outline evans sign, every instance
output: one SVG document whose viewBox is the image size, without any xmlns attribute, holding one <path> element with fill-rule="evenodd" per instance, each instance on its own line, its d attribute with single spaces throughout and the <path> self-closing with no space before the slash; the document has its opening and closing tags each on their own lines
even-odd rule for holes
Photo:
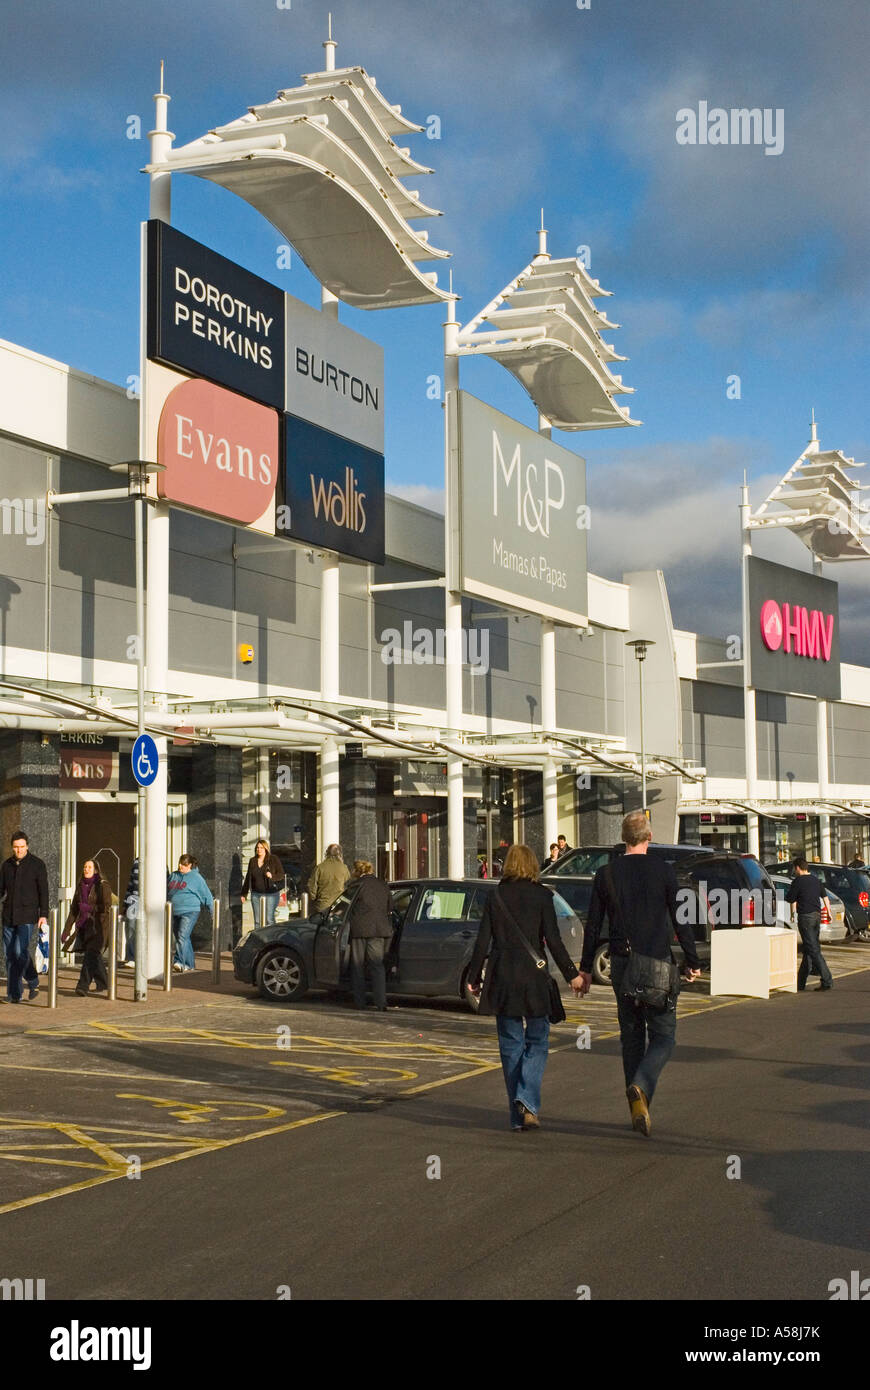
<svg viewBox="0 0 870 1390">
<path fill-rule="evenodd" d="M 275 411 L 203 380 L 184 380 L 169 392 L 161 412 L 157 434 L 157 460 L 166 470 L 158 475 L 158 495 L 162 498 L 245 526 L 266 520 L 271 530 L 279 459 L 279 416 Z"/>
<path fill-rule="evenodd" d="M 147 223 L 147 358 L 220 384 L 283 411 L 285 398 L 285 296 L 281 290 L 157 219 Z"/>
<path fill-rule="evenodd" d="M 779 692 L 809 695 L 832 700 L 840 699 L 838 586 L 835 582 L 750 556 L 748 573 L 750 612 L 750 681 L 755 688 Z"/>
<path fill-rule="evenodd" d="M 464 392 L 459 392 L 454 446 L 458 456 L 458 474 L 452 487 L 453 507 L 459 510 L 459 574 L 449 577 L 449 587 L 572 625 L 585 626 L 588 611 L 586 543 L 589 515 L 585 500 L 585 460 Z"/>
<path fill-rule="evenodd" d="M 385 558 L 384 521 L 384 456 L 379 453 L 288 414 L 285 418 L 285 460 L 283 496 L 276 511 L 276 534 L 362 561 L 381 565 Z"/>
</svg>

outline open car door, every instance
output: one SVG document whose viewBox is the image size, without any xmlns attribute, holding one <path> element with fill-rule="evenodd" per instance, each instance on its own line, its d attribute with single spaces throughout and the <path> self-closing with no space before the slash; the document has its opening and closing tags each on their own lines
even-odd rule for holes
<svg viewBox="0 0 870 1390">
<path fill-rule="evenodd" d="M 331 988 L 337 987 L 349 975 L 349 908 L 358 887 L 350 884 L 330 908 L 324 921 L 318 928 L 314 944 L 314 968 L 316 984 Z"/>
</svg>

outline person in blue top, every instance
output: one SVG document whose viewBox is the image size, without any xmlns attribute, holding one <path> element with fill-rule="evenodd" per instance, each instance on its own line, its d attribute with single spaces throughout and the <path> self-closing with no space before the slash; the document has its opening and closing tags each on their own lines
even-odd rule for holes
<svg viewBox="0 0 870 1390">
<path fill-rule="evenodd" d="M 176 944 L 173 970 L 180 973 L 195 970 L 195 958 L 191 940 L 192 932 L 203 906 L 213 911 L 213 897 L 204 879 L 198 870 L 196 860 L 189 854 L 180 856 L 178 870 L 170 875 L 167 886 L 167 898 L 172 910 L 172 926 Z"/>
</svg>

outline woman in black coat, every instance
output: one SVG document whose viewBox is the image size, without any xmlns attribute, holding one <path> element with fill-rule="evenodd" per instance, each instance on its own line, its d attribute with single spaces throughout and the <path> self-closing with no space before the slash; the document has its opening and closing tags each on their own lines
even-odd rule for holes
<svg viewBox="0 0 870 1390">
<path fill-rule="evenodd" d="M 96 984 L 96 993 L 108 989 L 108 980 L 102 954 L 107 937 L 112 903 L 110 883 L 102 879 L 94 861 L 88 859 L 83 866 L 82 877 L 77 885 L 63 933 L 62 943 L 65 947 L 75 931 L 76 939 L 74 950 L 84 952 L 80 977 L 75 990 L 76 995 L 87 995 L 92 979 Z"/>
<path fill-rule="evenodd" d="M 250 891 L 254 918 L 255 929 L 260 926 L 260 902 L 266 900 L 266 926 L 273 926 L 280 895 L 280 884 L 284 877 L 284 871 L 280 859 L 271 852 L 268 842 L 263 838 L 256 843 L 254 856 L 250 859 L 246 876 L 242 888 L 241 899 L 244 903 Z"/>
<path fill-rule="evenodd" d="M 584 983 L 561 941 L 551 891 L 538 882 L 538 861 L 529 847 L 515 844 L 508 851 L 499 888 L 488 895 L 468 973 L 469 985 L 476 991 L 486 964 L 480 1004 L 480 1012 L 496 1014 L 498 1039 L 509 1103 L 511 1128 L 515 1130 L 538 1128 L 542 1080 L 548 1052 L 550 1000 L 549 971 L 537 968 L 528 947 L 541 959 L 545 959 L 545 943 L 566 981 L 579 993 Z"/>
</svg>

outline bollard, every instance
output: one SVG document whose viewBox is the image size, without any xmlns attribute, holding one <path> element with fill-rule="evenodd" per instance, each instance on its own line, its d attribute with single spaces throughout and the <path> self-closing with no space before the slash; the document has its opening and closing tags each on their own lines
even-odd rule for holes
<svg viewBox="0 0 870 1390">
<path fill-rule="evenodd" d="M 309 895 L 307 891 L 303 891 L 301 895 L 300 904 L 300 914 L 303 919 L 307 919 L 309 912 Z"/>
<path fill-rule="evenodd" d="M 220 900 L 215 896 L 212 909 L 212 982 L 220 985 L 221 975 L 220 926 Z"/>
<path fill-rule="evenodd" d="M 261 929 L 264 929 L 266 925 L 267 911 L 267 907 L 266 896 L 261 896 L 259 903 L 259 921 L 256 925 Z"/>
<path fill-rule="evenodd" d="M 171 903 L 166 903 L 165 908 L 164 939 L 164 981 L 163 988 L 165 992 L 170 992 L 172 987 L 172 960 L 174 952 L 172 926 L 172 912 Z"/>
<path fill-rule="evenodd" d="M 111 917 L 109 933 L 108 985 L 108 998 L 111 1002 L 116 1000 L 117 974 L 117 939 L 118 917 L 119 910 L 117 905 L 113 905 L 111 911 Z"/>
<path fill-rule="evenodd" d="M 49 920 L 49 941 L 48 1006 L 51 1010 L 57 1007 L 57 989 L 60 941 L 59 920 L 59 909 L 55 907 L 51 909 Z"/>
</svg>

